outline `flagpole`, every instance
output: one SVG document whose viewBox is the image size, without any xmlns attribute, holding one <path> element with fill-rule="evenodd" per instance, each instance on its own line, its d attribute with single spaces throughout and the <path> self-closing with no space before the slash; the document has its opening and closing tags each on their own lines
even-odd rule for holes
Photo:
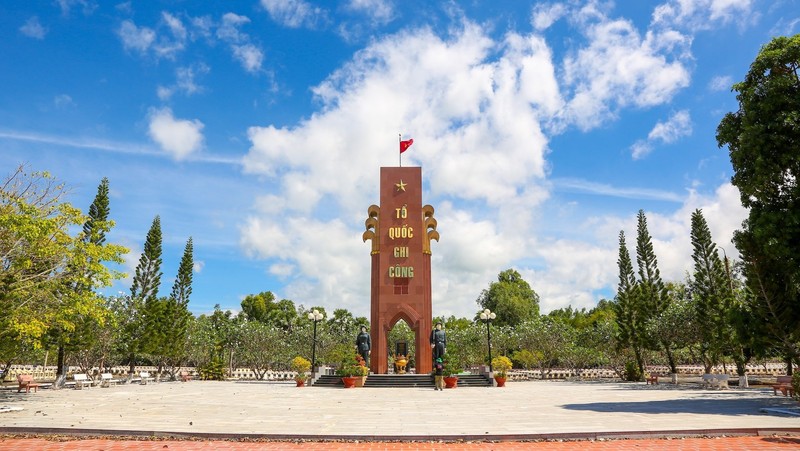
<svg viewBox="0 0 800 451">
<path fill-rule="evenodd" d="M 402 144 L 401 145 L 402 140 L 402 136 L 403 135 L 399 134 L 399 142 L 398 146 L 399 154 L 399 167 L 402 167 L 402 151 L 400 151 Z"/>
</svg>

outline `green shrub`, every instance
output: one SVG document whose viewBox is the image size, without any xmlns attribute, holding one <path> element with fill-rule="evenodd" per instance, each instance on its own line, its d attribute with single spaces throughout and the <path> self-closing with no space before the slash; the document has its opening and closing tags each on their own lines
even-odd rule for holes
<svg viewBox="0 0 800 451">
<path fill-rule="evenodd" d="M 624 379 L 627 381 L 642 381 L 642 375 L 636 362 L 632 361 L 628 361 L 625 365 Z"/>
</svg>

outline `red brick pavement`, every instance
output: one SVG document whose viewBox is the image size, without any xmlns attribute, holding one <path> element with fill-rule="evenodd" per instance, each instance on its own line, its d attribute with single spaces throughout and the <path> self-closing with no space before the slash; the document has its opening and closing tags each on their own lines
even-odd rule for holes
<svg viewBox="0 0 800 451">
<path fill-rule="evenodd" d="M 684 451 L 747 451 L 800 449 L 800 436 L 744 436 L 737 437 L 682 438 L 662 439 L 640 439 L 588 441 L 508 442 L 348 442 L 325 441 L 279 442 L 188 440 L 137 440 L 42 438 L 0 438 L 0 449 L 7 451 L 37 450 L 46 451 L 82 450 L 101 451 L 149 450 L 154 451 L 233 451 L 256 450 L 264 451 L 283 450 L 347 450 L 370 451 L 380 450 L 393 451 L 419 450 L 456 451 L 501 450 L 531 450 L 562 451 L 578 449 L 582 451 L 624 451 L 628 450 L 645 451 L 653 450 Z"/>
</svg>

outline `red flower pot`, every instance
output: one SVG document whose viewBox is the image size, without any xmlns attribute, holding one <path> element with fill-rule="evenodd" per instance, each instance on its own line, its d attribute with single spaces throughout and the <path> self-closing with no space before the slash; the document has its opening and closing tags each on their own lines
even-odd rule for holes
<svg viewBox="0 0 800 451">
<path fill-rule="evenodd" d="M 494 378 L 497 384 L 497 387 L 504 387 L 506 382 L 506 377 L 495 376 Z"/>
<path fill-rule="evenodd" d="M 342 381 L 344 385 L 344 388 L 354 388 L 356 383 L 356 377 L 342 377 Z"/>
<path fill-rule="evenodd" d="M 296 381 L 296 386 L 299 387 L 304 387 L 305 385 L 305 379 L 295 379 Z"/>
<path fill-rule="evenodd" d="M 457 388 L 458 377 L 456 376 L 450 376 L 448 377 L 444 377 L 445 387 L 446 388 Z"/>
</svg>

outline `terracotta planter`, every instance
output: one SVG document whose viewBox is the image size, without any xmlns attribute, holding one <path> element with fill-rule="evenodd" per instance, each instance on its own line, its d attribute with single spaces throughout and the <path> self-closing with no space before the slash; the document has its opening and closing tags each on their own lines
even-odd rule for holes
<svg viewBox="0 0 800 451">
<path fill-rule="evenodd" d="M 357 377 L 342 377 L 342 381 L 344 385 L 344 388 L 354 388 L 355 386 Z"/>
<path fill-rule="evenodd" d="M 494 378 L 497 384 L 497 387 L 504 387 L 506 382 L 507 377 L 495 376 Z"/>
<path fill-rule="evenodd" d="M 362 376 L 354 378 L 356 379 L 355 383 L 355 387 L 363 387 L 366 381 L 367 377 L 368 376 Z"/>
<path fill-rule="evenodd" d="M 305 379 L 295 379 L 297 388 L 298 387 L 304 387 L 305 385 Z"/>
<path fill-rule="evenodd" d="M 448 377 L 444 377 L 445 387 L 446 388 L 457 388 L 458 377 L 456 376 L 446 376 Z"/>
</svg>

